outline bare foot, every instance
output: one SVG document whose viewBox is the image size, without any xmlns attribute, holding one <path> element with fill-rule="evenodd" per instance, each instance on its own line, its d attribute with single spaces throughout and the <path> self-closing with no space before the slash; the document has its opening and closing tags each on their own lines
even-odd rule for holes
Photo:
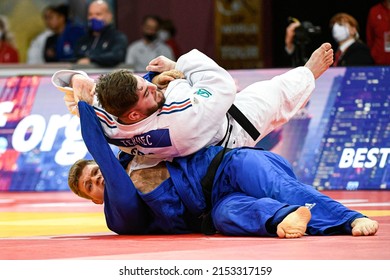
<svg viewBox="0 0 390 280">
<path fill-rule="evenodd" d="M 377 221 L 372 220 L 368 218 L 358 218 L 353 221 L 351 225 L 352 227 L 352 235 L 355 236 L 363 236 L 374 235 L 378 231 L 379 225 Z"/>
<path fill-rule="evenodd" d="M 277 229 L 277 235 L 281 238 L 297 238 L 302 237 L 305 233 L 307 225 L 311 218 L 311 214 L 310 210 L 306 207 L 301 206 L 295 211 L 286 216 L 281 223 L 278 224 Z"/>
<path fill-rule="evenodd" d="M 332 47 L 330 43 L 323 43 L 319 48 L 314 51 L 308 61 L 306 62 L 305 67 L 309 68 L 312 72 L 315 78 L 316 79 L 322 75 L 333 63 L 333 51 Z"/>
</svg>

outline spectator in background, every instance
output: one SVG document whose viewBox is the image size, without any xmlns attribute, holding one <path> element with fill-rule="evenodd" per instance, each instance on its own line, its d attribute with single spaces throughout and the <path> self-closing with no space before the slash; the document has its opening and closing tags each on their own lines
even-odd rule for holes
<svg viewBox="0 0 390 280">
<path fill-rule="evenodd" d="M 291 59 L 291 66 L 294 67 L 303 66 L 308 60 L 312 52 L 317 48 L 315 40 L 317 35 L 321 34 L 321 30 L 319 26 L 314 26 L 311 22 L 305 21 L 301 22 L 297 19 L 289 16 L 289 24 L 286 29 L 285 36 L 285 50 Z"/>
<path fill-rule="evenodd" d="M 45 26 L 45 30 L 36 36 L 32 41 L 28 49 L 27 54 L 27 59 L 26 64 L 41 64 L 45 62 L 44 57 L 44 51 L 46 40 L 48 37 L 54 34 L 52 26 L 52 21 L 54 10 L 54 6 L 49 5 L 44 8 L 42 12 L 42 18 Z"/>
<path fill-rule="evenodd" d="M 18 51 L 14 43 L 13 35 L 10 31 L 8 25 L 8 21 L 6 17 L 1 15 L 0 16 L 0 63 L 17 63 L 19 62 L 19 58 Z"/>
<path fill-rule="evenodd" d="M 177 60 L 181 55 L 181 50 L 175 38 L 177 30 L 172 20 L 168 19 L 166 19 L 161 21 L 161 24 L 160 29 L 158 32 L 158 38 L 172 49 L 174 56 L 175 60 Z"/>
<path fill-rule="evenodd" d="M 390 65 L 390 0 L 385 0 L 375 5 L 370 9 L 367 21 L 366 30 L 366 34 L 367 44 L 370 49 L 371 54 L 374 60 L 377 65 Z"/>
<path fill-rule="evenodd" d="M 133 68 L 135 72 L 146 72 L 146 67 L 150 61 L 158 56 L 162 55 L 174 61 L 174 55 L 172 49 L 162 41 L 158 39 L 158 33 L 160 26 L 161 21 L 159 17 L 151 15 L 148 15 L 143 18 L 141 29 L 142 34 L 142 38 L 131 43 L 127 49 L 126 64 L 128 64 Z"/>
<path fill-rule="evenodd" d="M 88 8 L 88 34 L 80 38 L 75 48 L 76 60 L 77 64 L 87 65 L 90 64 L 95 64 L 101 67 L 114 67 L 125 61 L 128 42 L 126 35 L 121 32 L 116 30 L 112 22 L 113 20 L 113 15 L 107 2 L 100 0 L 96 0 L 91 2 Z"/>
<path fill-rule="evenodd" d="M 44 49 L 44 56 L 45 62 L 67 62 L 74 61 L 75 56 L 74 51 L 75 46 L 80 37 L 84 36 L 85 32 L 84 27 L 74 24 L 69 18 L 69 9 L 68 5 L 62 4 L 52 7 L 52 11 L 50 14 L 51 28 L 54 33 L 47 38 Z"/>
<path fill-rule="evenodd" d="M 350 15 L 346 13 L 339 13 L 330 18 L 330 26 L 332 31 L 332 35 L 334 39 L 338 44 L 338 49 L 335 54 L 335 57 L 333 66 L 360 66 L 373 65 L 374 61 L 366 44 L 359 39 L 359 27 L 358 23 L 356 19 Z"/>
</svg>

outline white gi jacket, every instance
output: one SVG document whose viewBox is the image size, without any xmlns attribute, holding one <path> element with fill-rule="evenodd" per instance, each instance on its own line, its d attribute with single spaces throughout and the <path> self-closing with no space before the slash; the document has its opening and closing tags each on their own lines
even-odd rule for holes
<svg viewBox="0 0 390 280">
<path fill-rule="evenodd" d="M 197 50 L 193 50 L 177 59 L 176 69 L 184 73 L 186 79 L 180 79 L 170 82 L 165 92 L 166 101 L 162 108 L 147 118 L 135 124 L 128 125 L 120 124 L 115 117 L 107 113 L 96 104 L 94 108 L 109 141 L 124 151 L 137 156 L 132 162 L 132 170 L 150 167 L 163 160 L 171 160 L 175 157 L 190 155 L 204 147 L 217 144 L 224 140 L 228 147 L 253 146 L 262 138 L 275 128 L 286 122 L 301 108 L 306 104 L 314 87 L 314 76 L 308 68 L 300 67 L 267 81 L 257 82 L 247 87 L 237 94 L 235 82 L 229 73 L 218 65 L 211 59 Z M 225 114 L 233 103 L 243 112 L 259 131 L 262 135 L 254 141 L 239 124 Z M 52 81 L 55 86 L 64 92 L 63 87 L 68 85 L 73 74 L 82 72 L 67 70 L 57 72 L 53 76 Z M 231 123 L 233 132 L 230 137 L 225 137 Z"/>
</svg>

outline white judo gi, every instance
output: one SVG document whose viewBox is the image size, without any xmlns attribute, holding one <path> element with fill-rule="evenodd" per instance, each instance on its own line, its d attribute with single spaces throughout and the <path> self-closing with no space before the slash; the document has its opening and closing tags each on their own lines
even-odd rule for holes
<svg viewBox="0 0 390 280">
<path fill-rule="evenodd" d="M 274 129 L 285 123 L 294 116 L 296 112 L 305 106 L 315 86 L 313 73 L 306 67 L 299 67 L 266 81 L 259 81 L 245 88 L 237 94 L 235 82 L 229 73 L 218 65 L 211 59 L 197 50 L 193 50 L 178 59 L 175 69 L 184 73 L 186 79 L 178 79 L 170 82 L 165 92 L 166 101 L 162 108 L 147 118 L 135 124 L 125 125 L 118 122 L 116 117 L 112 116 L 99 107 L 98 103 L 94 104 L 95 111 L 98 116 L 108 142 L 117 146 L 122 150 L 136 156 L 132 162 L 131 170 L 139 169 L 153 166 L 164 159 L 170 161 L 175 157 L 190 155 L 207 146 L 219 144 L 226 145 L 230 148 L 244 146 L 253 146 L 262 138 Z M 225 115 L 233 102 L 248 118 L 261 134 L 255 141 L 232 117 Z M 63 70 L 54 74 L 52 78 L 53 84 L 62 91 L 69 85 L 71 76 L 77 73 L 88 74 L 78 71 Z M 231 134 L 229 138 L 228 131 L 231 126 Z"/>
</svg>

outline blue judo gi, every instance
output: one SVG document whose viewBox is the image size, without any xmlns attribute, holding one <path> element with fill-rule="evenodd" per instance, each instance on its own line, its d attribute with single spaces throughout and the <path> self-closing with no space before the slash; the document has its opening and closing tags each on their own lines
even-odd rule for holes
<svg viewBox="0 0 390 280">
<path fill-rule="evenodd" d="M 365 217 L 360 213 L 349 209 L 313 188 L 298 181 L 287 161 L 274 153 L 252 148 L 236 148 L 226 153 L 217 170 L 212 190 L 212 217 L 215 228 L 221 233 L 228 235 L 253 236 L 276 236 L 276 227 L 287 215 L 301 206 L 312 205 L 312 217 L 307 227 L 307 234 L 315 235 L 351 234 L 351 223 L 355 218 Z M 166 163 L 171 176 L 150 193 L 142 194 L 136 189 L 127 173 L 113 153 L 104 136 L 103 131 L 92 107 L 83 101 L 78 103 L 83 138 L 89 151 L 99 166 L 105 180 L 104 207 L 106 222 L 109 229 L 119 234 L 189 233 L 201 231 L 201 216 L 205 211 L 206 203 L 201 184 L 201 180 L 206 174 L 211 161 L 223 147 L 213 147 L 205 148 L 190 156 L 182 157 Z"/>
</svg>

